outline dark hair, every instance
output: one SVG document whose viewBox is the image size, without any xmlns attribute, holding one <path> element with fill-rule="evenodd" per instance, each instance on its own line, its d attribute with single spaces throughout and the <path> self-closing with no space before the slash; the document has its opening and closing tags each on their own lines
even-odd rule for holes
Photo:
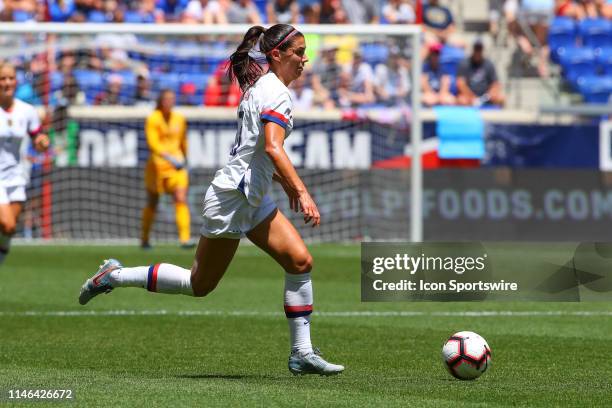
<svg viewBox="0 0 612 408">
<path fill-rule="evenodd" d="M 260 50 L 266 57 L 268 63 L 272 62 L 268 53 L 277 48 L 282 51 L 288 49 L 293 42 L 293 38 L 288 37 L 304 36 L 291 25 L 285 24 L 277 24 L 267 29 L 260 26 L 254 26 L 249 29 L 245 35 L 241 43 L 233 54 L 229 58 L 229 66 L 227 74 L 231 82 L 236 80 L 243 91 L 251 86 L 265 73 L 263 67 L 253 58 L 248 55 L 250 50 L 254 47 L 261 34 L 263 35 L 260 45 Z"/>
<path fill-rule="evenodd" d="M 174 95 L 175 95 L 175 92 L 171 89 L 167 88 L 163 88 L 159 93 L 156 102 L 156 110 L 161 110 L 161 103 L 164 96 L 165 95 L 170 93 Z"/>
</svg>

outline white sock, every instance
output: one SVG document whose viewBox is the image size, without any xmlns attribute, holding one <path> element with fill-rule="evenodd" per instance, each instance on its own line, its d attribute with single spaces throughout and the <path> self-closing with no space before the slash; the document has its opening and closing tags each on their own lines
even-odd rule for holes
<svg viewBox="0 0 612 408">
<path fill-rule="evenodd" d="M 312 346 L 310 338 L 310 316 L 312 312 L 313 296 L 312 284 L 311 280 L 310 273 L 300 274 L 293 274 L 285 273 L 284 307 L 286 316 L 289 324 L 291 340 L 291 351 L 312 352 Z"/>
<path fill-rule="evenodd" d="M 0 264 L 2 264 L 10 249 L 11 236 L 6 235 L 2 233 L 0 233 Z"/>
<path fill-rule="evenodd" d="M 111 285 L 114 287 L 141 287 L 153 292 L 172 294 L 183 294 L 193 296 L 193 291 L 191 285 L 191 271 L 175 265 L 162 263 L 149 266 L 144 266 L 128 268 L 123 268 L 112 271 L 110 275 Z"/>
</svg>

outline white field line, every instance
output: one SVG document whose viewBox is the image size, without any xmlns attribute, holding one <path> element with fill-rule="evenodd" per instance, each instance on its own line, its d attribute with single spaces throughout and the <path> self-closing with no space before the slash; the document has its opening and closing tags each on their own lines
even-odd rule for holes
<svg viewBox="0 0 612 408">
<path fill-rule="evenodd" d="M 501 311 L 467 311 L 463 312 L 451 311 L 428 312 L 410 311 L 362 311 L 314 312 L 317 317 L 331 318 L 346 317 L 541 317 L 572 316 L 589 317 L 612 316 L 612 311 Z M 39 311 L 33 310 L 31 311 L 0 311 L 0 317 L 95 317 L 118 316 L 202 316 L 241 317 L 245 316 L 274 317 L 284 316 L 283 312 L 231 311 L 199 310 L 170 311 L 166 310 L 93 310 Z"/>
</svg>

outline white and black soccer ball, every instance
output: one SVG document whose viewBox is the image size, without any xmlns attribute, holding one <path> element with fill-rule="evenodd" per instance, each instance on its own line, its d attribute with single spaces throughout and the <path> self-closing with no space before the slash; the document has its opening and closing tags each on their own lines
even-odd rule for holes
<svg viewBox="0 0 612 408">
<path fill-rule="evenodd" d="M 488 368 L 491 364 L 491 350 L 485 339 L 476 333 L 468 331 L 462 331 L 452 335 L 446 342 L 442 349 L 442 356 L 444 364 L 449 373 L 460 380 L 472 380 L 481 376 Z"/>
</svg>

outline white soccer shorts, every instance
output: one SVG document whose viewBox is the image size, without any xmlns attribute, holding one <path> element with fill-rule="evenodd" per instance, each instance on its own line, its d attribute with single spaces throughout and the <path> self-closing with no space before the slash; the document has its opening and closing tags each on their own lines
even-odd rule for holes
<svg viewBox="0 0 612 408">
<path fill-rule="evenodd" d="M 224 238 L 239 239 L 245 237 L 247 232 L 251 231 L 275 210 L 277 206 L 268 195 L 264 196 L 259 207 L 251 206 L 243 193 L 236 189 L 226 190 L 214 186 L 210 186 L 205 195 L 203 217 L 203 224 L 200 231 L 202 235 L 208 238 Z"/>
<path fill-rule="evenodd" d="M 23 186 L 9 186 L 7 187 L 0 185 L 0 205 L 5 204 L 9 204 L 13 202 L 25 202 L 26 198 L 25 187 Z"/>
</svg>

